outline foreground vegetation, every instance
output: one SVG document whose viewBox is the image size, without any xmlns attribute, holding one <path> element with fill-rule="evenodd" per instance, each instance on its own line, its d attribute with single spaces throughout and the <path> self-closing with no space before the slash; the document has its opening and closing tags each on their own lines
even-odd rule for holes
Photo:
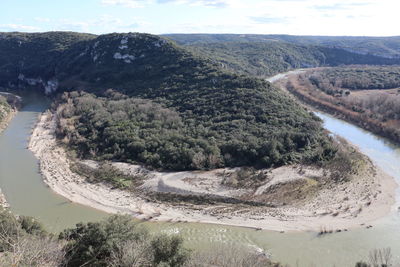
<svg viewBox="0 0 400 267">
<path fill-rule="evenodd" d="M 46 232 L 41 224 L 31 217 L 22 216 L 16 217 L 7 210 L 0 209 L 0 266 L 61 267 L 94 266 L 99 267 L 103 266 L 128 267 L 150 267 L 154 266 L 161 267 L 203 267 L 207 266 L 230 267 L 281 267 L 282 265 L 272 262 L 263 254 L 257 253 L 246 247 L 216 244 L 203 251 L 192 251 L 185 248 L 183 241 L 178 235 L 157 235 L 151 234 L 139 223 L 126 216 L 113 216 L 99 222 L 77 224 L 75 228 L 67 229 L 57 235 Z M 354 267 L 388 267 L 393 265 L 393 258 L 392 251 L 388 248 L 371 251 L 367 260 L 356 263 Z"/>
<path fill-rule="evenodd" d="M 0 266 L 46 266 L 50 267 L 63 266 L 75 267 L 80 266 L 103 266 L 134 267 L 169 266 L 173 267 L 186 266 L 235 266 L 239 267 L 254 266 L 278 267 L 280 264 L 274 264 L 264 256 L 243 248 L 225 246 L 210 252 L 193 252 L 183 247 L 183 239 L 176 235 L 152 235 L 137 222 L 126 216 L 112 216 L 105 220 L 100 222 L 82 224 L 77 224 L 75 228 L 65 230 L 57 236 L 46 232 L 40 223 L 30 217 L 16 217 L 7 210 L 0 210 Z"/>
<path fill-rule="evenodd" d="M 393 258 L 394 258 L 390 248 L 386 248 L 384 249 L 375 249 L 370 252 L 368 258 L 368 260 L 364 261 L 357 262 L 355 266 L 356 267 L 386 267 L 393 266 L 394 262 Z"/>
</svg>

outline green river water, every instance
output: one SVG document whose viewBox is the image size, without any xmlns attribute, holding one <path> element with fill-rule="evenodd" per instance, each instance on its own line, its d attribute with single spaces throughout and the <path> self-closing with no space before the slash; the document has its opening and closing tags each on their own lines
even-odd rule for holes
<svg viewBox="0 0 400 267">
<path fill-rule="evenodd" d="M 394 255 L 400 255 L 400 218 L 394 206 L 393 212 L 385 218 L 381 219 L 373 228 L 369 229 L 360 228 L 355 230 L 319 237 L 314 233 L 280 233 L 268 231 L 258 231 L 244 228 L 195 223 L 145 223 L 152 231 L 169 233 L 173 234 L 178 233 L 184 237 L 188 247 L 200 249 L 209 247 L 211 243 L 217 244 L 224 243 L 239 243 L 265 250 L 272 255 L 272 259 L 296 266 L 354 266 L 355 262 L 368 256 L 369 251 L 375 248 L 391 247 Z M 66 199 L 52 192 L 43 182 L 38 170 L 38 161 L 30 151 L 26 149 L 30 134 L 40 113 L 48 107 L 48 101 L 42 97 L 36 96 L 25 97 L 27 103 L 11 122 L 9 126 L 0 136 L 0 186 L 14 213 L 33 216 L 37 218 L 51 231 L 58 231 L 82 221 L 94 221 L 104 218 L 108 215 L 94 209 L 72 203 Z M 400 182 L 400 148 L 355 126 L 322 114 L 317 114 L 325 120 L 325 127 L 332 132 L 344 137 L 356 145 L 378 165 Z M 400 262 L 399 258 L 395 257 L 396 262 Z"/>
</svg>

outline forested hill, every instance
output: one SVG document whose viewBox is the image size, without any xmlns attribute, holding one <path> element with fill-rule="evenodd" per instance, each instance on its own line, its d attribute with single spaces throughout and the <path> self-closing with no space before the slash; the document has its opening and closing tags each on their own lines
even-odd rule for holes
<svg viewBox="0 0 400 267">
<path fill-rule="evenodd" d="M 58 112 L 60 116 L 57 135 L 81 157 L 142 163 L 150 167 L 173 170 L 202 169 L 230 166 L 271 166 L 298 162 L 326 160 L 333 156 L 334 151 L 318 120 L 279 91 L 263 80 L 226 72 L 210 61 L 197 56 L 167 40 L 153 35 L 132 33 L 128 34 L 112 34 L 100 36 L 95 39 L 79 43 L 66 52 L 59 63 L 61 67 L 58 76 L 61 88 L 85 90 L 95 94 L 72 92 L 60 97 Z"/>
<path fill-rule="evenodd" d="M 369 54 L 389 58 L 400 58 L 400 36 L 386 37 L 366 37 L 344 36 L 306 36 L 284 35 L 268 35 L 246 34 L 168 34 L 163 36 L 165 36 L 176 41 L 178 43 L 182 45 L 188 45 L 210 43 L 243 42 L 258 42 L 269 43 L 277 41 L 300 45 L 314 45 L 335 48 L 340 48 L 355 53 L 367 55 Z"/>
<path fill-rule="evenodd" d="M 172 42 L 158 36 L 137 33 L 101 35 L 97 36 L 66 33 L 47 33 L 45 38 L 39 38 L 42 34 L 27 34 L 28 38 L 22 39 L 15 33 L 0 39 L 0 45 L 4 48 L 0 65 L 5 75 L 0 73 L 3 88 L 11 90 L 23 87 L 27 89 L 55 92 L 69 91 L 59 97 L 56 108 L 58 116 L 58 137 L 80 157 L 141 163 L 154 168 L 177 170 L 192 169 L 205 169 L 228 166 L 257 166 L 264 167 L 299 162 L 315 162 L 331 158 L 335 150 L 324 133 L 320 121 L 265 81 L 224 71 L 211 61 L 195 55 Z"/>
<path fill-rule="evenodd" d="M 244 74 L 261 77 L 266 77 L 292 69 L 325 66 L 333 66 L 354 64 L 387 65 L 400 64 L 400 59 L 391 59 L 370 55 L 364 55 L 350 52 L 342 49 L 319 46 L 299 45 L 278 41 L 273 42 L 227 42 L 205 43 L 198 43 L 186 46 L 186 48 L 198 54 L 217 62 L 225 69 Z"/>
<path fill-rule="evenodd" d="M 49 93 L 59 90 L 85 89 L 83 90 L 115 88 L 130 94 L 137 94 L 144 91 L 150 95 L 154 88 L 165 87 L 173 87 L 176 82 L 189 82 L 194 83 L 193 77 L 204 79 L 203 81 L 217 85 L 218 79 L 205 79 L 199 76 L 198 72 L 211 74 L 219 71 L 211 62 L 195 56 L 190 52 L 163 38 L 153 35 L 136 33 L 122 34 L 92 35 L 67 32 L 50 32 L 46 33 L 0 33 L 0 87 L 9 90 L 24 88 L 43 90 Z"/>
<path fill-rule="evenodd" d="M 51 83 L 46 83 L 56 77 L 57 70 L 59 66 L 58 62 L 65 51 L 69 49 L 76 43 L 95 38 L 95 35 L 70 32 L 24 33 L 15 32 L 11 33 L 0 33 L 0 87 L 10 89 L 23 86 L 27 84 L 39 86 L 43 88 L 47 86 L 48 90 L 52 89 Z"/>
<path fill-rule="evenodd" d="M 181 47 L 172 42 L 154 35 L 133 33 L 129 34 L 121 34 L 95 35 L 69 32 L 49 32 L 47 33 L 0 33 L 0 88 L 7 89 L 30 87 L 51 93 L 59 88 L 68 89 L 80 89 L 116 87 L 125 92 L 135 93 L 142 89 L 151 94 L 150 88 L 154 89 L 162 84 L 166 86 L 171 80 L 193 79 L 192 66 L 211 73 L 220 68 L 243 74 L 264 77 L 298 67 L 334 66 L 344 64 L 368 64 L 387 65 L 400 63 L 400 59 L 395 60 L 369 55 L 362 55 L 335 48 L 292 44 L 280 41 L 268 42 L 255 42 L 263 39 L 259 36 L 245 35 L 171 35 L 182 43 L 198 43 L 194 45 Z M 243 40 L 247 42 L 220 43 L 223 41 Z M 135 92 L 132 89 L 132 81 L 135 81 Z M 181 77 L 174 76 L 177 72 Z M 207 82 L 216 81 L 212 79 Z"/>
</svg>

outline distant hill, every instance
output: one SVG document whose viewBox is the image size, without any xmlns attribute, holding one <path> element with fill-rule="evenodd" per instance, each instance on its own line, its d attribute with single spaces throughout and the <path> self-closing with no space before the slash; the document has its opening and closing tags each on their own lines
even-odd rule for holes
<svg viewBox="0 0 400 267">
<path fill-rule="evenodd" d="M 367 55 L 369 54 L 387 58 L 400 58 L 400 36 L 388 37 L 362 37 L 340 36 L 306 36 L 284 35 L 268 35 L 246 34 L 166 34 L 164 36 L 176 41 L 178 44 L 185 45 L 189 45 L 209 43 L 232 42 L 265 42 L 269 43 L 279 41 L 301 45 L 315 45 L 333 48 L 340 48 L 355 53 Z"/>
<path fill-rule="evenodd" d="M 370 55 L 363 55 L 347 51 L 343 49 L 318 46 L 292 44 L 280 41 L 272 42 L 228 42 L 206 43 L 197 43 L 185 46 L 186 48 L 219 64 L 225 69 L 244 74 L 262 77 L 266 77 L 292 69 L 325 66 L 333 66 L 355 64 L 386 65 L 400 64 L 400 59 L 391 59 Z"/>
<path fill-rule="evenodd" d="M 288 40 L 294 39 L 305 43 L 310 37 L 306 37 L 278 36 L 246 35 L 167 35 L 176 38 L 179 43 L 190 44 L 182 47 L 164 38 L 146 34 L 129 34 L 136 41 L 128 46 L 121 38 L 121 34 L 97 35 L 68 32 L 16 33 L 0 33 L 0 88 L 21 88 L 26 87 L 39 88 L 49 93 L 57 90 L 57 88 L 80 89 L 116 87 L 125 92 L 131 91 L 132 81 L 135 81 L 135 92 L 158 87 L 169 82 L 160 78 L 177 72 L 191 80 L 192 75 L 187 67 L 196 65 L 206 69 L 210 67 L 227 70 L 241 74 L 263 77 L 291 69 L 301 67 L 334 66 L 345 64 L 368 64 L 383 65 L 400 64 L 400 59 L 389 59 L 376 56 L 353 53 L 342 49 L 320 46 L 300 45 L 279 41 L 270 41 L 272 37 Z M 225 42 L 241 40 L 244 42 Z M 155 59 L 159 64 L 154 64 Z"/>
</svg>

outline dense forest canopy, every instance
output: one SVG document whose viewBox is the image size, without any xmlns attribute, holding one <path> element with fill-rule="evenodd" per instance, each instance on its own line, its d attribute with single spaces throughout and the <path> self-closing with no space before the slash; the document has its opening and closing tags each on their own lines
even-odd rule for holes
<svg viewBox="0 0 400 267">
<path fill-rule="evenodd" d="M 264 43 L 238 42 L 236 43 L 217 43 L 199 44 L 186 47 L 196 53 L 209 58 L 219 63 L 223 68 L 244 74 L 256 76 L 266 77 L 295 68 L 315 67 L 324 64 L 325 59 L 325 55 L 313 47 L 298 46 L 286 43 L 276 42 Z"/>
<path fill-rule="evenodd" d="M 329 68 L 314 74 L 310 79 L 321 88 L 327 86 L 343 88 L 354 90 L 371 89 L 391 89 L 400 87 L 400 67 L 396 66 L 389 67 L 379 66 L 367 66 L 363 67 L 355 66 L 354 67 L 338 68 Z"/>
<path fill-rule="evenodd" d="M 229 42 L 225 43 L 221 42 L 216 43 L 196 44 L 186 46 L 186 48 L 221 65 L 225 69 L 238 73 L 261 77 L 268 77 L 278 73 L 298 68 L 306 68 L 322 66 L 333 66 L 353 64 L 387 65 L 400 64 L 400 60 L 389 59 L 371 55 L 365 55 L 353 53 L 342 49 L 307 45 L 299 45 L 278 41 L 273 42 Z"/>
<path fill-rule="evenodd" d="M 59 137 L 78 152 L 81 157 L 142 163 L 150 167 L 171 170 L 204 169 L 229 166 L 252 166 L 267 167 L 299 162 L 308 162 L 328 160 L 335 154 L 329 140 L 323 133 L 320 121 L 275 89 L 265 83 L 253 88 L 228 87 L 220 88 L 203 88 L 186 93 L 182 92 L 181 98 L 164 102 L 162 96 L 153 99 L 130 98 L 110 90 L 107 91 L 105 97 L 98 97 L 92 94 L 80 92 L 65 93 L 61 99 L 57 114 L 59 115 L 58 130 Z"/>
<path fill-rule="evenodd" d="M 179 46 L 165 38 L 152 35 L 140 33 L 96 35 L 68 32 L 22 33 L 0 33 L 0 89 L 13 91 L 23 88 L 29 88 L 44 91 L 49 94 L 61 89 L 99 90 L 111 87 L 122 90 L 135 86 L 138 91 L 140 86 L 145 90 L 167 83 L 168 79 L 160 80 L 160 72 L 166 77 L 180 73 L 180 79 L 192 79 L 192 67 L 206 68 L 214 64 L 214 69 L 208 69 L 212 73 L 217 65 L 217 70 L 222 65 L 227 70 L 243 74 L 264 77 L 293 68 L 321 66 L 335 66 L 345 64 L 398 64 L 400 59 L 390 59 L 363 53 L 355 53 L 340 49 L 340 46 L 324 46 L 324 43 L 315 43 L 306 41 L 308 37 L 299 38 L 288 36 L 276 39 L 263 36 L 243 35 L 168 35 L 168 38 L 173 38 L 185 46 Z M 291 42 L 292 39 L 305 40 L 300 42 Z M 135 80 L 135 85 L 131 84 L 131 80 Z M 160 64 L 154 64 L 155 59 Z M 195 38 L 187 42 L 188 38 Z"/>
<path fill-rule="evenodd" d="M 249 34 L 166 34 L 165 36 L 173 40 L 182 45 L 190 45 L 210 43 L 243 42 L 261 42 L 265 43 L 278 42 L 276 41 L 300 45 L 305 45 L 320 46 L 332 48 L 338 48 L 359 54 L 370 55 L 374 55 L 387 58 L 400 58 L 400 36 L 386 37 L 336 36 L 307 36 L 285 35 L 271 35 Z"/>
<path fill-rule="evenodd" d="M 17 88 L 25 85 L 22 80 L 22 75 L 31 79 L 50 79 L 55 77 L 57 72 L 59 59 L 62 57 L 64 52 L 72 47 L 76 43 L 95 38 L 95 35 L 67 32 L 26 33 L 13 32 L 15 33 L 0 33 L 0 86 L 8 89 Z M 29 82 L 33 84 L 34 81 Z"/>
</svg>

